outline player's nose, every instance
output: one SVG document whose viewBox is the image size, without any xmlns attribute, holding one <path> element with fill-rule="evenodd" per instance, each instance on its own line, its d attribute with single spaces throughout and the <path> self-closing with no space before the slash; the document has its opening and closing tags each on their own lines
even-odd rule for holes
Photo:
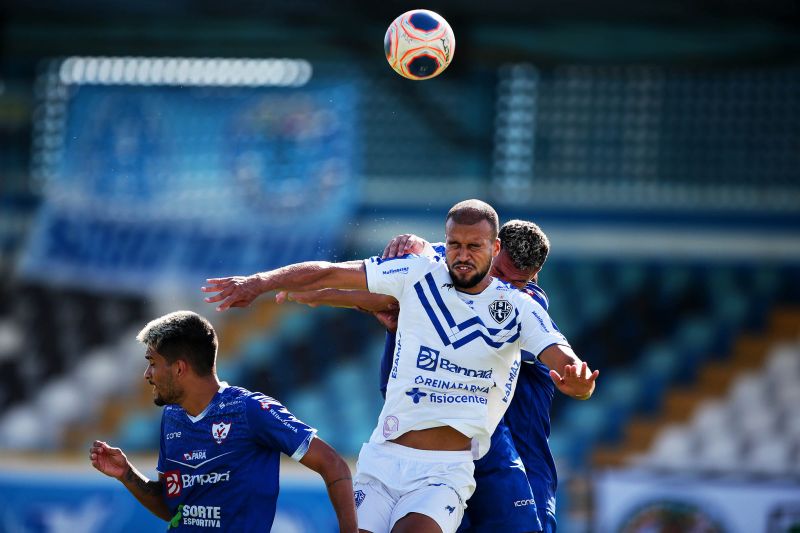
<svg viewBox="0 0 800 533">
<path fill-rule="evenodd" d="M 470 253 L 469 249 L 466 247 L 462 247 L 458 250 L 458 254 L 457 259 L 460 261 L 464 262 L 468 262 L 471 256 Z"/>
</svg>

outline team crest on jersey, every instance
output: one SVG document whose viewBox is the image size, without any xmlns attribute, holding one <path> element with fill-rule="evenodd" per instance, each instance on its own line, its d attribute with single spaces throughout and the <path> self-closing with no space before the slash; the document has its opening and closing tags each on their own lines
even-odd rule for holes
<svg viewBox="0 0 800 533">
<path fill-rule="evenodd" d="M 211 432 L 214 439 L 220 445 L 227 437 L 229 433 L 231 427 L 231 423 L 220 422 L 212 424 Z"/>
<path fill-rule="evenodd" d="M 494 300 L 489 306 L 490 313 L 493 319 L 499 324 L 505 321 L 511 314 L 513 310 L 512 304 L 506 300 Z"/>
</svg>

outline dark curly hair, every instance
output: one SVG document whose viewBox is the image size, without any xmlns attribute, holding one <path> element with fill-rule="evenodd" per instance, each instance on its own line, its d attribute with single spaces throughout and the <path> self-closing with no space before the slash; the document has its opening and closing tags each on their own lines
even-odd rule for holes
<svg viewBox="0 0 800 533">
<path fill-rule="evenodd" d="M 501 241 L 501 248 L 507 251 L 515 267 L 521 270 L 540 270 L 549 254 L 550 244 L 548 238 L 538 225 L 531 222 L 519 220 L 511 220 L 502 225 L 499 231 L 499 237 Z"/>
</svg>

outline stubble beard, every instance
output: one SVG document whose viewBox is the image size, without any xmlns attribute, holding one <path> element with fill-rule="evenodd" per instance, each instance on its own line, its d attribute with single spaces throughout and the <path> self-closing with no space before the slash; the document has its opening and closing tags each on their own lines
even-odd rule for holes
<svg viewBox="0 0 800 533">
<path fill-rule="evenodd" d="M 170 382 L 165 385 L 166 391 L 163 395 L 156 390 L 156 393 L 153 401 L 155 405 L 161 407 L 166 405 L 175 404 L 179 402 L 179 394 L 175 389 L 174 384 Z"/>
<path fill-rule="evenodd" d="M 477 285 L 485 278 L 489 271 L 488 268 L 483 271 L 479 271 L 465 279 L 463 279 L 454 274 L 456 273 L 455 269 L 451 267 L 450 272 L 454 287 L 461 289 L 471 289 Z"/>
</svg>

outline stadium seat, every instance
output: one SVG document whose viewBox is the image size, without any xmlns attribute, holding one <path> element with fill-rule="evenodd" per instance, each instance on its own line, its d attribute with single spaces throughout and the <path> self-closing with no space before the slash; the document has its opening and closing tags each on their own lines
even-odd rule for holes
<svg viewBox="0 0 800 533">
<path fill-rule="evenodd" d="M 701 440 L 699 448 L 696 454 L 692 456 L 692 460 L 688 466 L 694 467 L 698 469 L 713 472 L 734 472 L 740 465 L 742 457 L 743 444 L 733 431 L 721 433 L 711 434 L 705 434 Z"/>
<path fill-rule="evenodd" d="M 56 436 L 48 427 L 41 423 L 39 411 L 30 406 L 25 405 L 12 408 L 7 411 L 0 421 L 0 448 L 17 451 L 51 449 L 56 444 Z"/>
<path fill-rule="evenodd" d="M 745 468 L 751 473 L 778 476 L 783 476 L 794 473 L 797 467 L 793 463 L 793 452 L 795 444 L 792 440 L 781 434 L 764 433 L 761 439 L 751 444 L 741 464 Z"/>
<path fill-rule="evenodd" d="M 97 412 L 99 405 L 99 399 L 86 391 L 80 389 L 77 382 L 72 378 L 68 376 L 48 382 L 39 392 L 35 404 L 41 415 L 41 422 L 51 427 L 62 429 L 64 425 L 81 417 L 93 417 Z"/>
<path fill-rule="evenodd" d="M 671 470 L 683 468 L 686 464 L 691 462 L 697 448 L 697 441 L 690 431 L 680 426 L 674 425 L 666 428 L 657 435 L 648 453 L 639 459 L 639 464 L 655 468 Z"/>
<path fill-rule="evenodd" d="M 151 452 L 158 449 L 159 445 L 160 419 L 160 413 L 155 410 L 149 410 L 145 411 L 137 411 L 127 417 L 124 421 L 117 434 L 118 447 L 135 452 Z"/>
<path fill-rule="evenodd" d="M 703 402 L 695 412 L 691 422 L 691 428 L 696 435 L 713 434 L 725 431 L 730 426 L 732 415 L 726 403 L 721 400 Z"/>
</svg>

